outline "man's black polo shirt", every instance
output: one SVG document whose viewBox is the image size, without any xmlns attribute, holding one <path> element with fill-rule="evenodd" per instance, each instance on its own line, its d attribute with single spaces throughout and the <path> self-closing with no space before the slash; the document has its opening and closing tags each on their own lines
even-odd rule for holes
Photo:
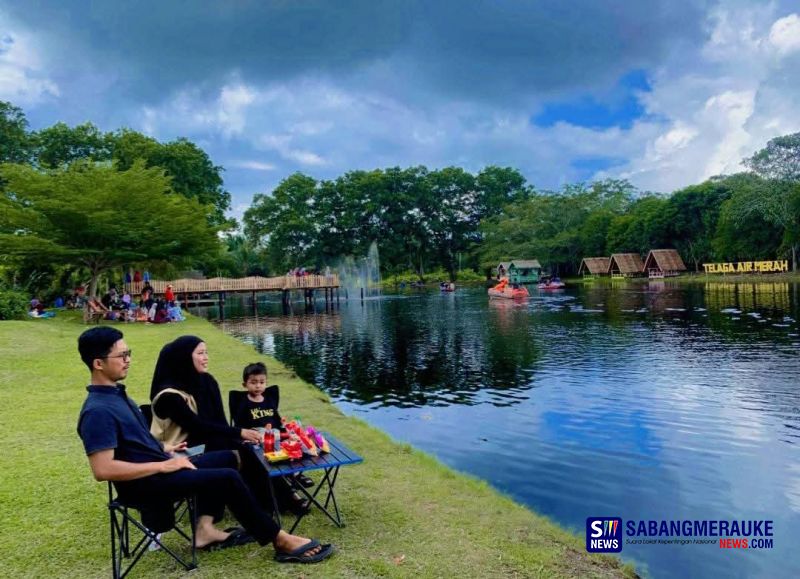
<svg viewBox="0 0 800 579">
<path fill-rule="evenodd" d="M 91 385 L 87 387 L 88 395 L 81 410 L 77 429 L 85 448 L 87 456 L 102 450 L 114 449 L 114 459 L 122 461 L 136 463 L 164 461 L 170 458 L 164 451 L 162 446 L 150 433 L 144 417 L 139 409 L 127 395 L 123 383 L 113 387 Z"/>
</svg>

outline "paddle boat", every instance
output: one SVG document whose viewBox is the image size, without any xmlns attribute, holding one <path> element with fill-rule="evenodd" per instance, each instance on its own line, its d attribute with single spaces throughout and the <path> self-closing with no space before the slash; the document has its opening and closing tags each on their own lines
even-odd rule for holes
<svg viewBox="0 0 800 579">
<path fill-rule="evenodd" d="M 543 277 L 537 285 L 538 290 L 552 290 L 563 289 L 566 285 L 557 277 Z"/>
<path fill-rule="evenodd" d="M 488 289 L 488 295 L 491 297 L 495 297 L 511 299 L 523 299 L 529 297 L 529 292 L 522 284 L 516 284 L 508 285 L 508 278 L 502 278 L 498 284 L 493 287 Z"/>
</svg>

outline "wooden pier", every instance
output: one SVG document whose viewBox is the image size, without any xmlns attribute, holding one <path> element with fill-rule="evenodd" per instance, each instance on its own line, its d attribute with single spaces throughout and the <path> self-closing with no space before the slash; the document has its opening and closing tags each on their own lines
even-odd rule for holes
<svg viewBox="0 0 800 579">
<path fill-rule="evenodd" d="M 282 292 L 282 303 L 287 304 L 291 301 L 291 291 L 303 291 L 305 304 L 311 304 L 315 299 L 315 292 L 322 290 L 326 303 L 339 302 L 340 279 L 337 274 L 326 275 L 284 276 L 267 278 L 258 276 L 239 278 L 181 279 L 171 280 L 150 280 L 149 283 L 153 290 L 154 295 L 164 295 L 169 284 L 177 299 L 181 299 L 185 307 L 192 305 L 192 300 L 209 302 L 209 298 L 202 294 L 216 294 L 216 298 L 211 298 L 219 304 L 221 311 L 224 306 L 226 293 L 251 293 L 255 309 L 257 292 Z M 131 282 L 124 285 L 126 291 L 132 295 L 140 295 L 146 282 Z"/>
</svg>

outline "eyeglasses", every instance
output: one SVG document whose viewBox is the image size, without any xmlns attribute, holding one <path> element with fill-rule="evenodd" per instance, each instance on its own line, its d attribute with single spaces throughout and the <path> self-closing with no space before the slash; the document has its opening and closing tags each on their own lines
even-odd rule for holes
<svg viewBox="0 0 800 579">
<path fill-rule="evenodd" d="M 119 354 L 115 355 L 110 355 L 104 356 L 101 358 L 121 358 L 126 359 L 124 358 L 130 359 L 132 355 L 132 350 L 128 350 L 124 351 Z"/>
</svg>

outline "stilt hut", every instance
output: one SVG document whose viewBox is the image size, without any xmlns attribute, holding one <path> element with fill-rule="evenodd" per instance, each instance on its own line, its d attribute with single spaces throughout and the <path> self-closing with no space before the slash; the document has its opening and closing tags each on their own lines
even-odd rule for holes
<svg viewBox="0 0 800 579">
<path fill-rule="evenodd" d="M 644 269 L 648 274 L 649 278 L 660 278 L 676 276 L 687 269 L 677 250 L 673 249 L 658 249 L 649 251 L 644 264 Z"/>
<path fill-rule="evenodd" d="M 612 255 L 609 261 L 608 272 L 613 279 L 641 276 L 645 268 L 640 255 L 636 253 L 618 253 Z"/>
<path fill-rule="evenodd" d="M 589 257 L 583 259 L 580 265 L 578 273 L 585 278 L 595 278 L 601 275 L 607 275 L 609 271 L 609 267 L 610 257 Z"/>
<path fill-rule="evenodd" d="M 506 276 L 511 283 L 537 283 L 539 279 L 541 271 L 541 264 L 535 259 L 531 260 L 515 260 L 508 262 L 502 262 L 497 266 L 498 280 Z"/>
<path fill-rule="evenodd" d="M 535 259 L 531 260 L 515 260 L 511 262 L 509 269 L 509 281 L 512 283 L 538 283 L 541 271 L 541 264 Z"/>
</svg>

